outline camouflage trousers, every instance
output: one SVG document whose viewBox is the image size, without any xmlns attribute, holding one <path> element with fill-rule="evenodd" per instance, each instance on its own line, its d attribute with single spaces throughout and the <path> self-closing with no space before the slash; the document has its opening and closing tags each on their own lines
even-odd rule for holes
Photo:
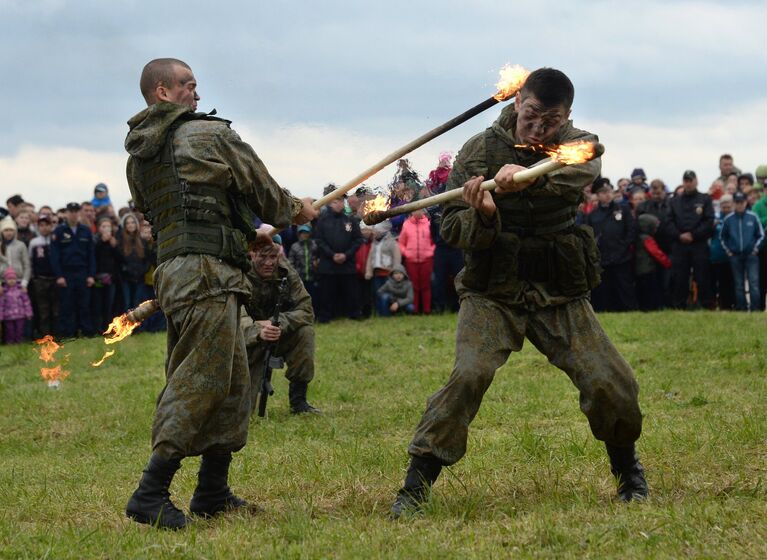
<svg viewBox="0 0 767 560">
<path fill-rule="evenodd" d="M 621 447 L 633 443 L 641 433 L 642 417 L 638 402 L 638 386 L 630 366 L 621 356 L 603 331 L 588 301 L 581 299 L 532 312 L 510 307 L 481 296 L 471 295 L 463 298 L 458 317 L 455 366 L 447 384 L 427 400 L 427 407 L 408 450 L 412 456 L 434 457 L 446 465 L 452 465 L 462 458 L 466 451 L 469 425 L 474 418 L 498 368 L 506 362 L 512 352 L 521 350 L 525 336 L 555 365 L 566 373 L 580 392 L 580 408 L 587 418 L 594 436 L 598 439 Z"/>
<path fill-rule="evenodd" d="M 190 456 L 211 452 L 236 452 L 246 444 L 250 407 L 250 385 L 244 336 L 239 323 L 240 304 L 237 294 L 225 293 L 192 303 L 168 315 L 166 385 L 158 398 L 152 433 L 152 450 L 165 459 Z"/>
<path fill-rule="evenodd" d="M 287 366 L 285 377 L 290 381 L 300 381 L 308 383 L 313 379 L 315 367 L 314 361 L 315 353 L 315 335 L 313 326 L 303 325 L 295 331 L 289 334 L 281 336 L 273 355 L 283 358 Z M 248 361 L 250 372 L 252 401 L 251 410 L 255 409 L 262 382 L 264 367 L 264 362 L 267 346 L 266 342 L 259 340 L 258 344 L 247 346 Z"/>
</svg>

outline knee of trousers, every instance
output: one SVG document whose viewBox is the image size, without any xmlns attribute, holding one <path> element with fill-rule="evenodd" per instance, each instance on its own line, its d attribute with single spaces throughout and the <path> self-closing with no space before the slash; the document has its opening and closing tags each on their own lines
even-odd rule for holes
<svg viewBox="0 0 767 560">
<path fill-rule="evenodd" d="M 597 439 L 613 445 L 624 446 L 631 444 L 639 438 L 642 430 L 642 414 L 639 406 L 636 389 L 621 390 L 614 387 L 606 387 L 596 390 L 590 395 L 581 392 L 580 401 L 580 408 L 586 416 L 593 434 Z"/>
<path fill-rule="evenodd" d="M 289 381 L 301 381 L 308 382 L 312 380 L 314 376 L 315 340 L 313 326 L 306 325 L 301 327 L 288 338 L 283 345 L 285 349 L 283 356 L 287 364 L 286 376 Z"/>
</svg>

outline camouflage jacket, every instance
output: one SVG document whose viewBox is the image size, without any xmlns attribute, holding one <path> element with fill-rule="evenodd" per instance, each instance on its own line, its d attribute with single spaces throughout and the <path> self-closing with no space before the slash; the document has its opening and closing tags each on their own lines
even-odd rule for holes
<svg viewBox="0 0 767 560">
<path fill-rule="evenodd" d="M 598 255 L 590 227 L 574 226 L 562 232 L 532 236 L 523 236 L 510 232 L 515 226 L 510 216 L 503 208 L 503 198 L 518 197 L 544 203 L 555 198 L 565 206 L 571 206 L 573 214 L 583 199 L 583 188 L 597 177 L 602 167 L 599 158 L 587 163 L 567 166 L 544 176 L 522 192 L 500 195 L 492 194 L 498 208 L 494 216 L 486 217 L 460 199 L 445 203 L 440 233 L 448 244 L 465 251 L 465 267 L 456 280 L 458 294 L 479 293 L 511 305 L 532 309 L 561 304 L 576 298 L 585 296 L 598 280 L 599 270 Z M 468 140 L 459 152 L 447 184 L 447 189 L 458 189 L 473 176 L 483 176 L 487 179 L 493 178 L 490 162 L 498 158 L 486 149 L 488 135 L 492 135 L 493 146 L 503 146 L 504 153 L 510 154 L 506 162 L 528 167 L 547 156 L 515 147 L 516 114 L 514 105 L 505 108 L 492 127 Z M 570 120 L 561 129 L 554 142 L 561 143 L 579 140 L 597 140 L 596 135 L 574 128 Z M 523 278 L 520 271 L 535 259 L 537 265 L 544 253 L 550 271 L 545 279 Z"/>
<path fill-rule="evenodd" d="M 272 277 L 268 279 L 262 279 L 253 269 L 246 275 L 252 284 L 252 288 L 241 316 L 241 326 L 248 346 L 256 344 L 259 340 L 258 336 L 262 327 L 255 321 L 271 320 L 277 301 L 280 280 L 285 276 L 288 281 L 288 293 L 282 303 L 279 318 L 280 327 L 284 336 L 289 335 L 301 327 L 314 325 L 314 317 L 312 301 L 297 272 L 285 258 L 281 257 Z"/>
<path fill-rule="evenodd" d="M 181 125 L 174 135 L 174 154 L 179 175 L 191 183 L 213 185 L 241 197 L 260 219 L 281 229 L 288 226 L 301 207 L 301 201 L 279 186 L 250 146 L 241 140 L 237 133 L 230 128 L 227 120 L 190 120 Z M 155 273 L 155 284 L 162 309 L 168 314 L 203 299 L 227 293 L 237 293 L 247 296 L 250 292 L 250 287 L 242 271 L 214 256 L 198 254 L 187 254 L 172 258 L 159 265 Z M 141 194 L 141 178 L 137 158 L 145 159 L 156 156 L 163 147 L 168 129 L 181 115 L 193 110 L 186 106 L 163 102 L 146 108 L 128 121 L 130 129 L 125 141 L 125 146 L 130 155 L 127 165 L 127 177 L 131 194 L 138 210 L 144 212 L 149 210 Z"/>
</svg>

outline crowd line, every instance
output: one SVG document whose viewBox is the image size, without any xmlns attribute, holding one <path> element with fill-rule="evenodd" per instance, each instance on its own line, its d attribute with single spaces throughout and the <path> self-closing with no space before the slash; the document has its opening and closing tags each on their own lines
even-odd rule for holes
<svg viewBox="0 0 767 560">
<path fill-rule="evenodd" d="M 683 171 L 681 183 L 671 191 L 660 178 L 649 181 L 640 167 L 614 184 L 602 176 L 586 187 L 577 222 L 593 227 L 601 257 L 602 282 L 590 295 L 595 311 L 679 309 L 764 310 L 767 287 L 767 243 L 763 242 L 767 218 L 767 165 L 760 165 L 753 174 L 739 171 L 730 154 L 722 154 L 719 163 L 720 175 L 705 193 L 699 190 L 696 171 Z M 156 248 L 150 224 L 129 205 L 115 210 L 106 185 L 97 184 L 91 200 L 71 203 L 55 211 L 48 205 L 38 206 L 14 194 L 0 210 L 1 249 L 0 254 L 0 314 L 4 343 L 16 343 L 50 334 L 60 337 L 92 336 L 105 331 L 112 318 L 154 296 L 152 275 L 156 265 Z M 363 223 L 364 203 L 376 194 L 364 186 L 328 205 L 313 225 L 294 226 L 280 233 L 283 250 L 311 295 L 318 322 L 324 323 L 340 316 L 358 320 L 374 315 L 417 314 L 457 311 L 459 302 L 452 283 L 464 265 L 462 251 L 446 244 L 440 235 L 440 206 L 393 218 L 371 227 Z M 424 180 L 402 159 L 387 190 L 392 206 L 444 192 L 451 167 L 452 154 L 443 151 L 436 166 Z M 141 326 L 144 331 L 164 330 L 164 315 L 158 313 Z M 336 188 L 328 184 L 325 194 Z"/>
</svg>

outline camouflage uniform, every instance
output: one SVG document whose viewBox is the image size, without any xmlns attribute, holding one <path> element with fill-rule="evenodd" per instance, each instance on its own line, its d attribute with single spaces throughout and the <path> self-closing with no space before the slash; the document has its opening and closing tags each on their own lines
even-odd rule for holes
<svg viewBox="0 0 767 560">
<path fill-rule="evenodd" d="M 229 126 L 229 122 L 192 111 L 190 107 L 163 102 L 151 106 L 129 120 L 130 131 L 126 139 L 126 149 L 131 154 L 127 168 L 129 186 L 137 208 L 151 216 L 158 239 L 159 264 L 154 275 L 155 290 L 168 322 L 166 385 L 158 398 L 152 433 L 153 451 L 166 460 L 199 454 L 237 451 L 245 445 L 251 400 L 245 341 L 239 322 L 241 304 L 250 294 L 250 286 L 241 264 L 246 257 L 245 236 L 224 225 L 207 228 L 218 234 L 196 233 L 194 227 L 183 230 L 187 215 L 202 220 L 216 215 L 225 205 L 228 219 L 233 208 L 219 202 L 222 196 L 240 202 L 280 229 L 288 226 L 301 209 L 301 202 L 277 185 L 253 150 Z M 175 185 L 171 175 L 165 186 L 152 188 L 158 174 L 164 173 L 157 158 L 169 151 L 177 173 Z M 165 212 L 178 212 L 179 219 L 166 221 L 166 228 L 157 233 L 159 217 Z M 179 196 L 178 180 L 184 204 L 177 208 L 169 196 Z M 166 145 L 169 133 L 175 126 L 170 147 Z M 155 167 L 147 169 L 146 164 L 153 161 Z"/>
<path fill-rule="evenodd" d="M 245 337 L 251 382 L 252 410 L 256 406 L 262 380 L 265 354 L 268 344 L 260 338 L 261 325 L 255 321 L 270 320 L 273 316 L 278 296 L 280 279 L 287 277 L 288 282 L 288 294 L 282 302 L 279 317 L 279 325 L 282 332 L 273 355 L 283 357 L 287 365 L 286 377 L 290 382 L 299 381 L 308 383 L 314 378 L 314 355 L 315 351 L 314 320 L 312 301 L 298 273 L 285 258 L 281 257 L 272 277 L 264 280 L 253 269 L 247 274 L 253 288 L 239 321 Z"/>
<path fill-rule="evenodd" d="M 519 351 L 526 336 L 553 364 L 566 372 L 580 392 L 580 405 L 596 438 L 614 445 L 630 445 L 640 436 L 642 419 L 637 399 L 638 387 L 630 367 L 613 346 L 598 323 L 586 296 L 599 281 L 599 256 L 589 227 L 575 225 L 575 214 L 583 196 L 582 189 L 598 175 L 602 162 L 595 160 L 584 164 L 572 165 L 550 173 L 522 192 L 493 196 L 498 211 L 489 218 L 459 199 L 445 205 L 441 233 L 448 244 L 465 250 L 465 267 L 456 280 L 456 287 L 461 299 L 457 330 L 455 367 L 447 384 L 428 399 L 426 409 L 408 450 L 413 457 L 434 458 L 444 465 L 455 464 L 465 453 L 469 427 L 495 374 L 513 351 Z M 446 188 L 459 189 L 472 175 L 492 178 L 505 162 L 528 167 L 545 156 L 515 147 L 514 132 L 516 113 L 513 105 L 506 108 L 492 127 L 470 139 L 460 151 Z M 579 140 L 597 140 L 594 135 L 574 128 L 570 121 L 561 128 L 555 143 Z"/>
</svg>

